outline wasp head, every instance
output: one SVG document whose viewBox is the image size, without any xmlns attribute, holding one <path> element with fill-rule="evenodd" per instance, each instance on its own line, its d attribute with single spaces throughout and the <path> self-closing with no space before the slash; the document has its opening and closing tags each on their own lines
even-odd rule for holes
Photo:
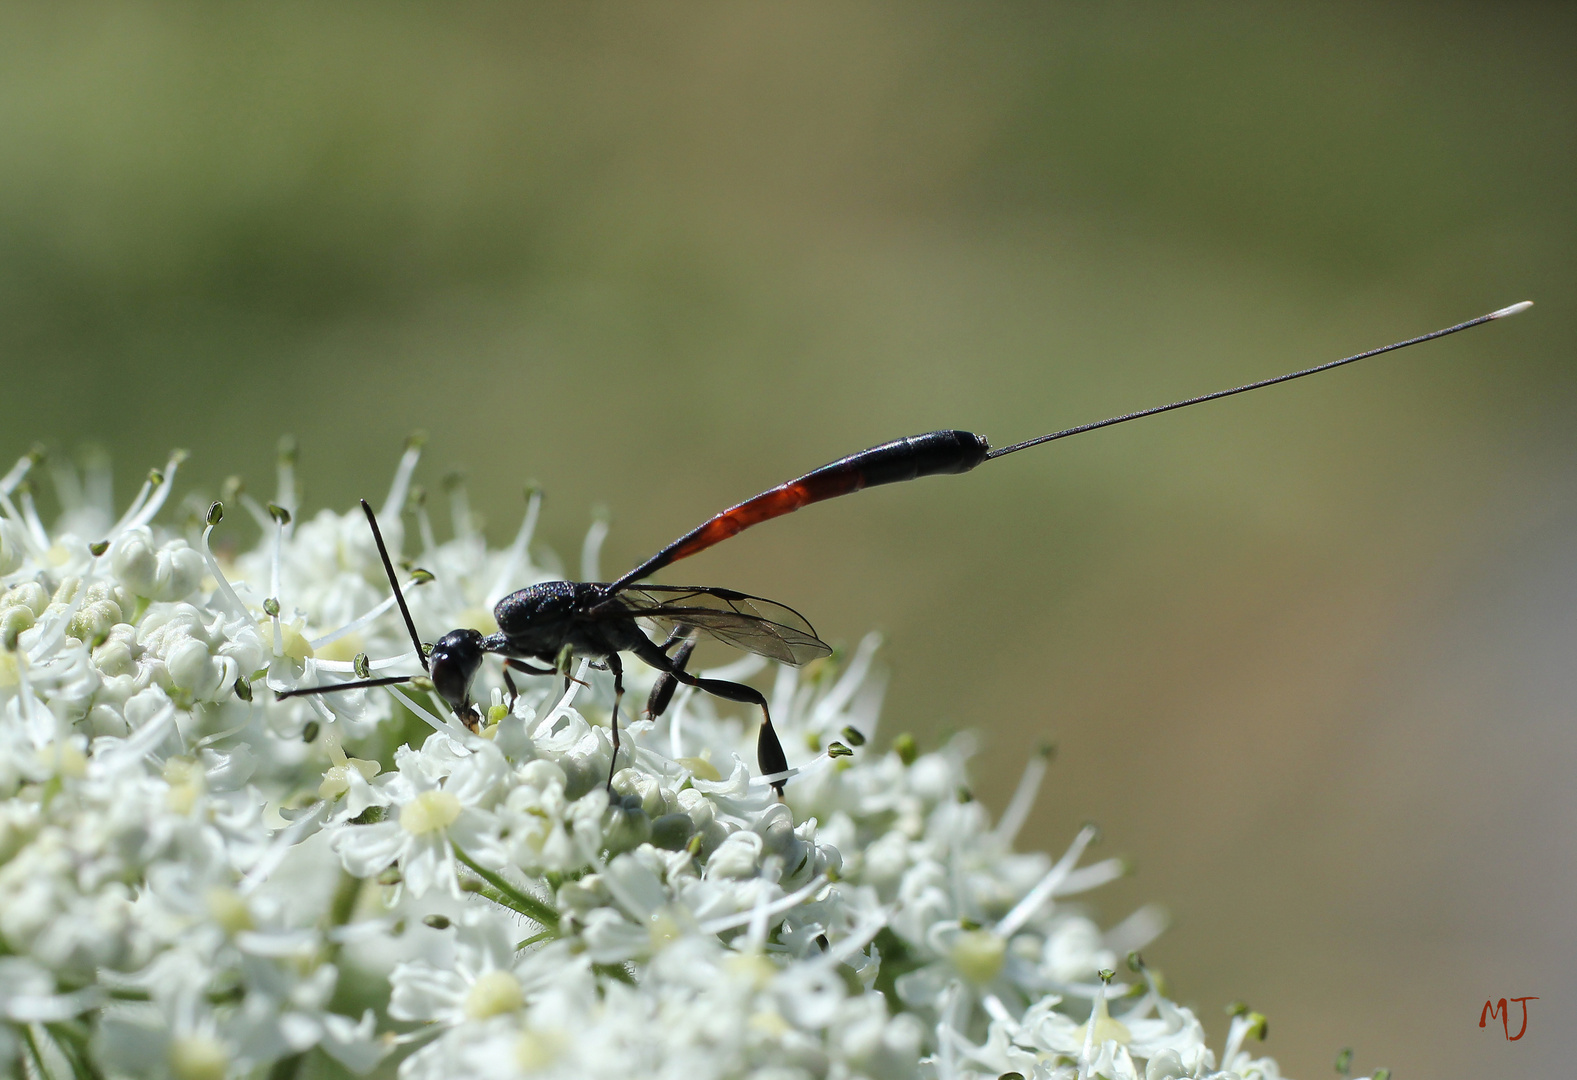
<svg viewBox="0 0 1577 1080">
<path fill-rule="evenodd" d="M 433 646 L 430 656 L 430 676 L 436 690 L 458 715 L 469 722 L 474 716 L 469 701 L 469 687 L 482 661 L 485 651 L 483 635 L 472 629 L 457 629 L 445 635 Z"/>
</svg>

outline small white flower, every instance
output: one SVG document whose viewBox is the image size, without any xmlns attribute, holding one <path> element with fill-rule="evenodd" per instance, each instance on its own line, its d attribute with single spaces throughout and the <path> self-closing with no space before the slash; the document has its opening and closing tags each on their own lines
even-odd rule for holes
<svg viewBox="0 0 1577 1080">
<path fill-rule="evenodd" d="M 500 754 L 484 741 L 464 757 L 454 758 L 441 752 L 443 736 L 435 736 L 421 752 L 404 746 L 396 755 L 397 771 L 377 779 L 374 786 L 387 800 L 387 819 L 371 824 L 341 824 L 332 841 L 348 872 L 357 877 L 370 877 L 397 863 L 406 888 L 418 898 L 436 884 L 443 884 L 453 895 L 460 895 L 454 846 L 489 865 L 500 865 L 507 857 L 499 842 L 501 824 L 492 810 L 508 769 Z"/>
<path fill-rule="evenodd" d="M 404 1021 L 429 1021 L 451 1026 L 519 1012 L 543 989 L 577 980 L 585 981 L 590 991 L 592 976 L 588 958 L 576 954 L 563 942 L 525 952 L 517 951 L 502 920 L 496 913 L 474 910 L 466 913 L 457 931 L 452 966 L 442 968 L 422 960 L 397 964 L 390 976 L 392 990 L 389 1015 Z"/>
<path fill-rule="evenodd" d="M 525 871 L 561 873 L 586 867 L 598 850 L 607 800 L 599 788 L 573 801 L 566 795 L 567 777 L 563 767 L 551 760 L 539 759 L 527 762 L 517 770 L 514 785 L 497 812 L 507 834 L 510 859 Z"/>
</svg>

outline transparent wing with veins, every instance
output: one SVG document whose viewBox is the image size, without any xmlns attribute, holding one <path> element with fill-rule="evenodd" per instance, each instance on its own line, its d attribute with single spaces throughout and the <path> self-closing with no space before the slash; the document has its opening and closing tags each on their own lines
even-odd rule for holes
<svg viewBox="0 0 1577 1080">
<path fill-rule="evenodd" d="M 622 613 L 652 620 L 667 630 L 679 625 L 697 629 L 730 646 L 797 667 L 833 652 L 831 648 L 819 639 L 805 617 L 782 604 L 728 589 L 690 586 L 643 585 L 621 589 L 608 601 L 608 607 L 622 609 Z"/>
</svg>

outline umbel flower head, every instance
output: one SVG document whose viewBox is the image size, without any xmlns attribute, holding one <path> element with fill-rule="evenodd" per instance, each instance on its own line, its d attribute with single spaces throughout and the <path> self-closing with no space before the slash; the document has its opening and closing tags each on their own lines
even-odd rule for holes
<svg viewBox="0 0 1577 1080">
<path fill-rule="evenodd" d="M 105 463 L 53 466 L 61 516 L 47 528 L 29 487 L 41 462 L 24 457 L 0 482 L 0 1077 L 231 1078 L 396 1073 L 405 1080 L 536 1077 L 960 1080 L 1016 1073 L 1031 1080 L 1279 1077 L 1275 1063 L 1248 1050 L 1264 1018 L 1239 1015 L 1218 1055 L 1191 1011 L 1169 1000 L 1140 962 L 1121 963 L 1161 929 L 1149 907 L 1104 930 L 1066 901 L 1121 874 L 1118 860 L 1086 861 L 1093 830 L 1080 830 L 1060 858 L 1012 848 L 1046 766 L 1037 756 L 1000 823 L 968 795 L 966 737 L 922 754 L 910 738 L 880 741 L 873 638 L 840 659 L 770 672 L 771 704 L 795 773 L 782 799 L 749 768 L 756 721 L 682 687 L 663 717 L 632 721 L 611 786 L 610 680 L 581 658 L 571 679 L 537 678 L 511 703 L 495 669 L 480 676 L 483 724 L 472 732 L 422 683 L 278 700 L 278 692 L 361 676 L 420 674 L 361 514 L 300 514 L 292 452 L 283 452 L 274 502 L 261 504 L 234 485 L 206 512 L 161 516 L 178 477 L 177 454 L 116 514 Z M 510 590 L 563 575 L 531 542 L 538 498 L 508 548 L 489 549 L 458 486 L 450 486 L 451 536 L 442 543 L 412 482 L 420 446 L 409 446 L 379 512 L 418 626 L 431 636 L 459 626 L 492 632 L 491 607 Z M 752 656 L 710 674 L 735 680 L 759 675 L 766 663 Z M 598 530 L 583 551 L 583 577 L 597 578 Z M 651 673 L 629 672 L 635 700 L 651 686 Z"/>
</svg>

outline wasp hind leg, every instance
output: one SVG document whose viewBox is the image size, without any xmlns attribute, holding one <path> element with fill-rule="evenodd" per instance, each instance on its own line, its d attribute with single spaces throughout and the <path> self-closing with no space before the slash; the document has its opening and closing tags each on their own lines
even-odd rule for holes
<svg viewBox="0 0 1577 1080">
<path fill-rule="evenodd" d="M 649 718 L 654 720 L 665 713 L 679 684 L 675 671 L 685 671 L 696 645 L 696 640 L 693 636 L 684 639 L 671 660 L 672 669 L 662 672 L 655 682 L 648 699 L 646 711 Z M 671 645 L 674 638 L 658 647 L 665 651 Z"/>
<path fill-rule="evenodd" d="M 669 675 L 681 683 L 695 687 L 720 698 L 759 707 L 764 715 L 757 739 L 758 766 L 764 776 L 787 772 L 788 764 L 779 739 L 772 724 L 767 699 L 758 690 L 746 685 L 723 680 L 699 677 L 691 674 L 678 664 L 677 658 L 670 659 L 655 643 L 648 642 L 648 649 L 637 649 L 637 653 L 643 661 Z M 772 781 L 771 785 L 780 797 L 784 791 L 785 779 Z"/>
</svg>

